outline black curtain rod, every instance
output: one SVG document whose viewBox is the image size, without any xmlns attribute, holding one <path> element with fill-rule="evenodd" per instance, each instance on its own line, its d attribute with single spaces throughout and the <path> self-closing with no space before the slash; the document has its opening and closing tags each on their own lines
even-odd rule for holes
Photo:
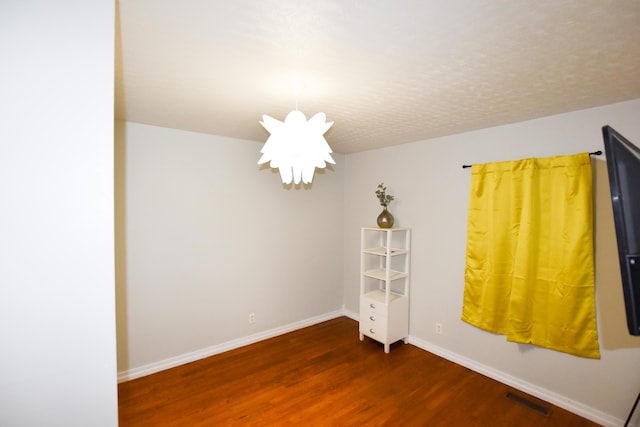
<svg viewBox="0 0 640 427">
<path fill-rule="evenodd" d="M 595 155 L 601 155 L 602 153 L 601 149 L 596 151 L 592 152 L 589 153 L 590 156 Z M 473 165 L 462 165 L 462 168 L 469 168 Z"/>
</svg>

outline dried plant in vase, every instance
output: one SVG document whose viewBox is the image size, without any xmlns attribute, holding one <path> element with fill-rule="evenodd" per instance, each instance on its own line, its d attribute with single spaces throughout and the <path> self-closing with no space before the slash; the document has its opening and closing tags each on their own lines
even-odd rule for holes
<svg viewBox="0 0 640 427">
<path fill-rule="evenodd" d="M 380 214 L 377 219 L 377 223 L 380 228 L 392 228 L 394 223 L 394 218 L 387 208 L 390 202 L 394 200 L 395 197 L 386 193 L 387 188 L 384 185 L 384 183 L 380 183 L 377 188 L 375 193 L 383 210 Z"/>
</svg>

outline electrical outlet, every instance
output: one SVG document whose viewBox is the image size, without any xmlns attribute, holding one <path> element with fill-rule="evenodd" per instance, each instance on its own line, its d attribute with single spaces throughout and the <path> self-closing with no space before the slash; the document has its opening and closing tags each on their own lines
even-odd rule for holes
<svg viewBox="0 0 640 427">
<path fill-rule="evenodd" d="M 443 327 L 441 323 L 436 323 L 435 326 L 435 330 L 436 334 L 442 334 L 443 332 Z"/>
<path fill-rule="evenodd" d="M 255 313 L 250 313 L 249 316 L 249 320 L 248 320 L 250 324 L 254 324 L 256 321 Z"/>
</svg>

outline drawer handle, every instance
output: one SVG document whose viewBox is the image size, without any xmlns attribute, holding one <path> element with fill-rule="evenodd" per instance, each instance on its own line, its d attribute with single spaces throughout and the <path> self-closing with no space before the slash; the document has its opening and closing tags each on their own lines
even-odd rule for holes
<svg viewBox="0 0 640 427">
<path fill-rule="evenodd" d="M 375 304 L 374 303 L 370 303 L 370 308 L 376 308 Z"/>
<path fill-rule="evenodd" d="M 375 321 L 375 317 L 374 316 L 370 316 L 370 320 L 373 321 Z"/>
<path fill-rule="evenodd" d="M 375 334 L 375 333 L 374 329 L 370 329 L 369 331 L 371 334 Z"/>
</svg>

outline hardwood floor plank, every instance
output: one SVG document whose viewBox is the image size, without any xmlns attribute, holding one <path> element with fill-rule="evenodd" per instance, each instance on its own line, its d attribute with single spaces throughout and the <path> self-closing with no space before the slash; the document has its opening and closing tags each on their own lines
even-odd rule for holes
<svg viewBox="0 0 640 427">
<path fill-rule="evenodd" d="M 359 341 L 357 321 L 342 317 L 168 370 L 119 384 L 119 419 L 121 427 L 136 426 L 418 426 L 558 426 L 567 427 L 598 426 L 593 422 L 527 395 L 477 373 L 413 346 L 400 342 L 393 345 L 389 355 L 382 352 L 382 345 L 372 340 Z M 509 392 L 551 409 L 551 416 L 546 416 L 506 396 Z"/>
</svg>

